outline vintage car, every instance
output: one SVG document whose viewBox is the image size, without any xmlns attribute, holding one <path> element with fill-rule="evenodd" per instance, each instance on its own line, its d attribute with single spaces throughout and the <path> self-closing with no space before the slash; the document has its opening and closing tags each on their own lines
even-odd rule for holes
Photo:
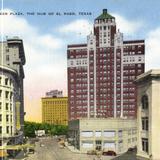
<svg viewBox="0 0 160 160">
<path fill-rule="evenodd" d="M 102 155 L 111 156 L 116 156 L 116 153 L 113 151 L 109 150 L 107 151 L 103 151 Z"/>
</svg>

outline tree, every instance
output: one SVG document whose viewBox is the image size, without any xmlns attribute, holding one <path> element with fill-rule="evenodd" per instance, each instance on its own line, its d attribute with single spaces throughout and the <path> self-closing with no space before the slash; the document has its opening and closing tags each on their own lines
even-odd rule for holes
<svg viewBox="0 0 160 160">
<path fill-rule="evenodd" d="M 35 133 L 36 130 L 45 130 L 45 133 L 51 135 L 66 135 L 68 131 L 68 126 L 58 125 L 44 123 L 40 123 L 30 122 L 26 121 L 24 124 L 24 135 L 28 137 L 34 137 L 36 136 Z"/>
</svg>

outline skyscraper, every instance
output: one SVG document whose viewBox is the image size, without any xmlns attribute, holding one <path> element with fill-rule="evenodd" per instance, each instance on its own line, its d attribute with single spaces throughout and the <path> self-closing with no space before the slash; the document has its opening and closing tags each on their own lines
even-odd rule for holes
<svg viewBox="0 0 160 160">
<path fill-rule="evenodd" d="M 136 106 L 137 98 L 136 100 L 137 90 L 135 85 L 133 82 L 137 76 L 144 72 L 144 57 L 145 47 L 144 40 L 131 40 L 127 41 L 123 39 L 123 34 L 118 30 L 116 30 L 116 23 L 115 18 L 107 12 L 107 9 L 103 9 L 102 14 L 95 19 L 94 24 L 94 32 L 87 36 L 87 43 L 83 44 L 74 44 L 68 45 L 67 51 L 68 67 L 68 92 L 69 112 L 69 116 L 70 120 L 85 117 L 91 118 L 92 117 L 106 118 L 109 117 L 135 117 L 137 112 Z"/>
</svg>

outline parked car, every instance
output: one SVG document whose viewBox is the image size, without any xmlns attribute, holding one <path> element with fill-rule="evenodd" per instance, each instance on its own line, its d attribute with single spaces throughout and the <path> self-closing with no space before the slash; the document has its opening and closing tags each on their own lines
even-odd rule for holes
<svg viewBox="0 0 160 160">
<path fill-rule="evenodd" d="M 96 151 L 94 150 L 90 150 L 86 152 L 88 153 L 86 154 L 91 155 L 96 155 Z"/>
<path fill-rule="evenodd" d="M 29 153 L 30 153 L 34 154 L 35 150 L 31 148 L 29 148 Z"/>
<path fill-rule="evenodd" d="M 108 150 L 110 151 L 103 151 L 102 155 L 111 156 L 116 156 L 116 153 L 114 151 Z"/>
<path fill-rule="evenodd" d="M 134 148 L 129 148 L 127 152 L 136 152 L 137 151 L 137 147 L 132 147 Z"/>
</svg>

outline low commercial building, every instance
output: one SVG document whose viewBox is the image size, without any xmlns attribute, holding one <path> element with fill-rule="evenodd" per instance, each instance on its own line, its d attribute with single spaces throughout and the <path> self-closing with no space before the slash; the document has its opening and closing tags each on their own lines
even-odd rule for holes
<svg viewBox="0 0 160 160">
<path fill-rule="evenodd" d="M 138 88 L 138 121 L 138 147 L 137 156 L 141 159 L 145 158 L 155 160 L 160 160 L 160 132 L 160 70 L 156 69 L 158 70 L 151 70 L 139 76 L 138 77 L 136 81 Z"/>
<path fill-rule="evenodd" d="M 111 150 L 119 154 L 126 152 L 128 148 L 132 148 L 136 146 L 137 144 L 137 127 L 136 120 L 134 119 L 111 118 L 104 119 L 96 118 L 91 118 L 89 119 L 80 119 L 69 121 L 69 135 L 72 145 L 73 145 L 83 153 L 85 153 L 88 151 L 93 150 L 97 150 L 106 151 Z"/>
<path fill-rule="evenodd" d="M 50 93 L 49 95 L 51 96 L 46 97 L 42 98 L 42 122 L 44 123 L 60 125 L 68 125 L 68 99 L 67 97 L 63 97 L 63 96 L 61 93 L 62 97 L 59 97 L 59 92 L 56 93 L 58 93 L 57 96 L 54 94 L 53 98 Z M 45 95 L 47 96 L 47 94 Z"/>
</svg>

